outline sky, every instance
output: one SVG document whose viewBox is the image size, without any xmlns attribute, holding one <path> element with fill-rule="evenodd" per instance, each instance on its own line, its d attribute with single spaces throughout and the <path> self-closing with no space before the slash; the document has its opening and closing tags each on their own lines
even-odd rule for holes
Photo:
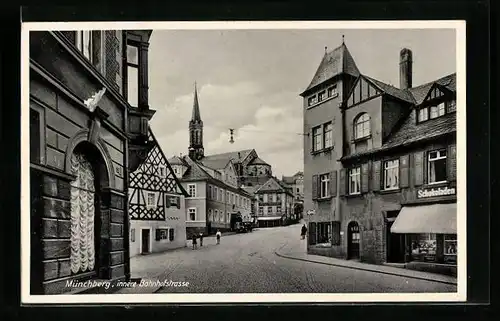
<svg viewBox="0 0 500 321">
<path fill-rule="evenodd" d="M 150 107 L 157 111 L 151 122 L 152 129 L 167 157 L 187 154 L 189 142 L 188 124 L 192 113 L 195 81 L 197 86 L 201 117 L 204 124 L 204 147 L 206 155 L 246 149 L 255 149 L 259 156 L 272 166 L 273 174 L 279 178 L 283 175 L 290 176 L 303 169 L 303 102 L 299 95 L 309 84 L 325 52 L 325 46 L 330 51 L 342 44 L 342 36 L 361 73 L 399 87 L 399 53 L 402 48 L 410 48 L 413 53 L 413 87 L 456 72 L 456 35 L 453 29 L 383 29 L 360 30 L 320 29 L 314 30 L 156 30 L 152 33 L 149 50 L 149 97 Z M 234 143 L 229 143 L 229 127 L 234 129 Z"/>
</svg>

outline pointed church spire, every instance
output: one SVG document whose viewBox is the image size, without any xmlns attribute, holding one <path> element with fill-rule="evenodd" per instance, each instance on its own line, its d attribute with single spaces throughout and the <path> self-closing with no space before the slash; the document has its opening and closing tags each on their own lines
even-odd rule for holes
<svg viewBox="0 0 500 321">
<path fill-rule="evenodd" d="M 344 39 L 344 35 L 342 35 L 342 44 L 345 44 Z"/>
<path fill-rule="evenodd" d="M 194 98 L 192 116 L 192 121 L 201 121 L 201 119 L 199 107 L 197 91 L 197 86 L 195 81 L 194 94 Z"/>
</svg>

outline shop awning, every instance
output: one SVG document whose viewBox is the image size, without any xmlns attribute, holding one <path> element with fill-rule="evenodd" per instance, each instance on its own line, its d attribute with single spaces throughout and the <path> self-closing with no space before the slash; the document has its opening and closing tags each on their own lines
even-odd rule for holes
<svg viewBox="0 0 500 321">
<path fill-rule="evenodd" d="M 438 204 L 415 206 L 406 206 L 402 208 L 391 228 L 392 233 L 412 234 L 425 233 L 450 234 L 457 234 L 457 229 L 456 224 L 457 210 L 456 203 L 451 203 L 449 204 Z"/>
<path fill-rule="evenodd" d="M 258 217 L 259 222 L 260 221 L 273 220 L 279 220 L 282 218 L 279 216 L 274 216 L 270 217 Z"/>
</svg>

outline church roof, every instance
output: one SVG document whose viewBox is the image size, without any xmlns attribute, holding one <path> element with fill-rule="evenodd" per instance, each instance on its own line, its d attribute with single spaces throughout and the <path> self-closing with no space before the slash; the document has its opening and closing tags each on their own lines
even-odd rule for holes
<svg viewBox="0 0 500 321">
<path fill-rule="evenodd" d="M 357 77 L 361 74 L 360 73 L 352 56 L 344 43 L 342 45 L 331 51 L 325 53 L 316 72 L 309 85 L 303 93 L 304 94 L 311 89 L 324 82 L 340 74 L 348 74 Z"/>
<path fill-rule="evenodd" d="M 195 84 L 194 97 L 192 115 L 192 121 L 201 121 L 201 118 L 199 106 L 198 97 L 196 83 Z"/>
<path fill-rule="evenodd" d="M 235 163 L 239 163 L 243 161 L 253 150 L 254 149 L 247 149 L 249 150 L 245 150 L 229 152 L 218 154 L 209 155 L 205 156 L 202 160 L 202 162 L 211 162 L 217 160 L 217 161 L 226 162 L 226 164 L 231 160 Z"/>
<path fill-rule="evenodd" d="M 213 159 L 207 158 L 205 157 L 198 161 L 202 164 L 202 165 L 209 168 L 218 170 L 219 169 L 223 169 L 226 167 L 230 160 L 225 158 L 217 159 Z"/>
<path fill-rule="evenodd" d="M 260 158 L 258 157 L 254 158 L 249 164 L 256 165 L 266 165 L 270 166 L 269 164 Z"/>
</svg>

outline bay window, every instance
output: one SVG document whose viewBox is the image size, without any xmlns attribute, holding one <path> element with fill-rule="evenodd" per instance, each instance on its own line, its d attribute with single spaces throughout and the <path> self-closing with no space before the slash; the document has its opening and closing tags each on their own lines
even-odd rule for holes
<svg viewBox="0 0 500 321">
<path fill-rule="evenodd" d="M 135 45 L 127 44 L 127 59 L 126 63 L 127 69 L 127 99 L 130 105 L 134 107 L 138 107 L 139 91 L 139 48 Z"/>
</svg>

